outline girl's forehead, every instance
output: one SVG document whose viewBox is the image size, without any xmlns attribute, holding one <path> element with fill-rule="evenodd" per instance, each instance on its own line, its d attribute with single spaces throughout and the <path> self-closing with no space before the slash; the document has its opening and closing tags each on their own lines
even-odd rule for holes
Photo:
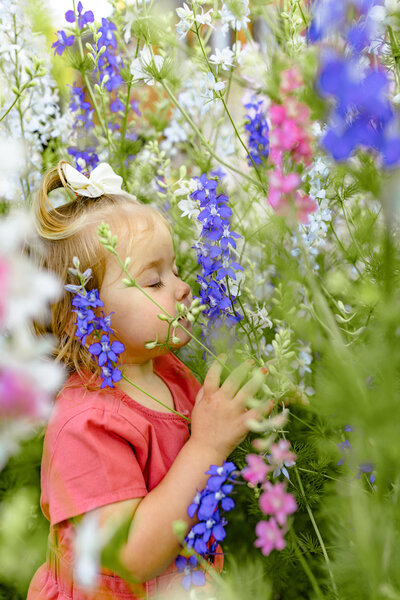
<svg viewBox="0 0 400 600">
<path fill-rule="evenodd" d="M 136 258 L 147 257 L 151 254 L 163 252 L 169 252 L 173 247 L 173 243 L 171 233 L 166 223 L 155 212 L 154 214 L 148 213 L 132 215 L 126 220 L 121 223 L 121 231 L 118 237 L 119 245 L 124 246 L 126 251 L 132 259 Z"/>
</svg>

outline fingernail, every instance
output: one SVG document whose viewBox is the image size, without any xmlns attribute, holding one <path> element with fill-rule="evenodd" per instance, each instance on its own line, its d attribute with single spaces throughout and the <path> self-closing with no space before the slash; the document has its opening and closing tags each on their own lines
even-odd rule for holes
<svg viewBox="0 0 400 600">
<path fill-rule="evenodd" d="M 256 364 L 255 363 L 254 359 L 250 359 L 252 358 L 246 360 L 247 364 L 252 365 Z"/>
<path fill-rule="evenodd" d="M 261 367 L 261 369 L 260 369 L 263 374 L 266 375 L 268 373 L 268 369 L 265 367 Z"/>
</svg>

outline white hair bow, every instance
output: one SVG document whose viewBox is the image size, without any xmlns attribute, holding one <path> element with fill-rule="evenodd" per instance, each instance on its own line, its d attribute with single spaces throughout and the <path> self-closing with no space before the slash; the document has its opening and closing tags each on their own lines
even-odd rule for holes
<svg viewBox="0 0 400 600">
<path fill-rule="evenodd" d="M 116 194 L 127 193 L 122 190 L 121 185 L 123 181 L 122 177 L 116 174 L 108 163 L 99 163 L 90 174 L 89 178 L 67 163 L 63 163 L 62 167 L 64 176 L 69 187 L 78 195 L 93 198 L 97 198 L 104 194 Z"/>
</svg>

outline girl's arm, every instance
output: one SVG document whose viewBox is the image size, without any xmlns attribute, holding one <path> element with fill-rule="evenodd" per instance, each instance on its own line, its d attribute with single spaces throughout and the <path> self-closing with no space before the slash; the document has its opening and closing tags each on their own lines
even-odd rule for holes
<svg viewBox="0 0 400 600">
<path fill-rule="evenodd" d="M 247 420 L 255 414 L 251 411 L 246 412 L 246 401 L 256 393 L 264 381 L 265 370 L 258 370 L 248 382 L 240 387 L 251 365 L 246 362 L 233 371 L 220 387 L 221 366 L 217 363 L 213 364 L 196 399 L 196 403 L 192 413 L 192 432 L 191 437 L 181 450 L 163 480 L 144 498 L 125 501 L 97 509 L 101 523 L 109 526 L 113 520 L 120 522 L 125 518 L 132 520 L 126 542 L 119 550 L 119 558 L 123 567 L 140 581 L 146 581 L 158 575 L 168 567 L 180 551 L 181 546 L 173 530 L 173 521 L 180 520 L 187 522 L 187 532 L 194 523 L 195 519 L 190 520 L 187 514 L 187 509 L 197 491 L 204 488 L 208 477 L 205 473 L 211 464 L 220 465 L 247 433 Z"/>
</svg>

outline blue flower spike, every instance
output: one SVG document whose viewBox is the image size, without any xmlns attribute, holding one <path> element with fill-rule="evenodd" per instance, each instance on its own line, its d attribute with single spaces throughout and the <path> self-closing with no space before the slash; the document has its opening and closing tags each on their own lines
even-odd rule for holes
<svg viewBox="0 0 400 600">
<path fill-rule="evenodd" d="M 64 289 L 74 294 L 72 301 L 72 311 L 76 316 L 76 329 L 75 336 L 79 338 L 82 345 L 85 346 L 87 337 L 94 335 L 100 340 L 89 345 L 88 351 L 101 367 L 102 388 L 107 386 L 111 387 L 123 377 L 117 365 L 119 355 L 124 352 L 125 348 L 123 344 L 117 340 L 110 341 L 114 333 L 111 326 L 111 314 L 106 316 L 103 310 L 100 317 L 94 311 L 104 306 L 97 289 L 86 291 L 86 285 L 91 276 L 90 268 L 82 274 L 79 269 L 79 261 L 74 259 L 74 268 L 69 269 L 70 273 L 80 278 L 80 285 L 67 284 Z"/>
<path fill-rule="evenodd" d="M 206 473 L 210 475 L 205 488 L 197 493 L 193 501 L 189 506 L 187 511 L 190 518 L 197 514 L 199 522 L 194 525 L 187 535 L 184 541 L 187 547 L 193 550 L 204 559 L 210 558 L 216 550 L 218 543 L 226 537 L 225 527 L 228 521 L 221 515 L 221 510 L 227 512 L 233 509 L 235 505 L 233 500 L 228 495 L 233 491 L 233 486 L 229 481 L 234 481 L 237 471 L 236 465 L 232 462 L 225 462 L 222 466 L 212 465 Z M 174 563 L 180 571 L 184 571 L 184 576 L 181 583 L 187 591 L 191 585 L 204 585 L 205 581 L 204 573 L 199 570 L 193 570 L 197 563 L 193 560 L 193 554 L 188 560 L 180 554 Z"/>
</svg>

